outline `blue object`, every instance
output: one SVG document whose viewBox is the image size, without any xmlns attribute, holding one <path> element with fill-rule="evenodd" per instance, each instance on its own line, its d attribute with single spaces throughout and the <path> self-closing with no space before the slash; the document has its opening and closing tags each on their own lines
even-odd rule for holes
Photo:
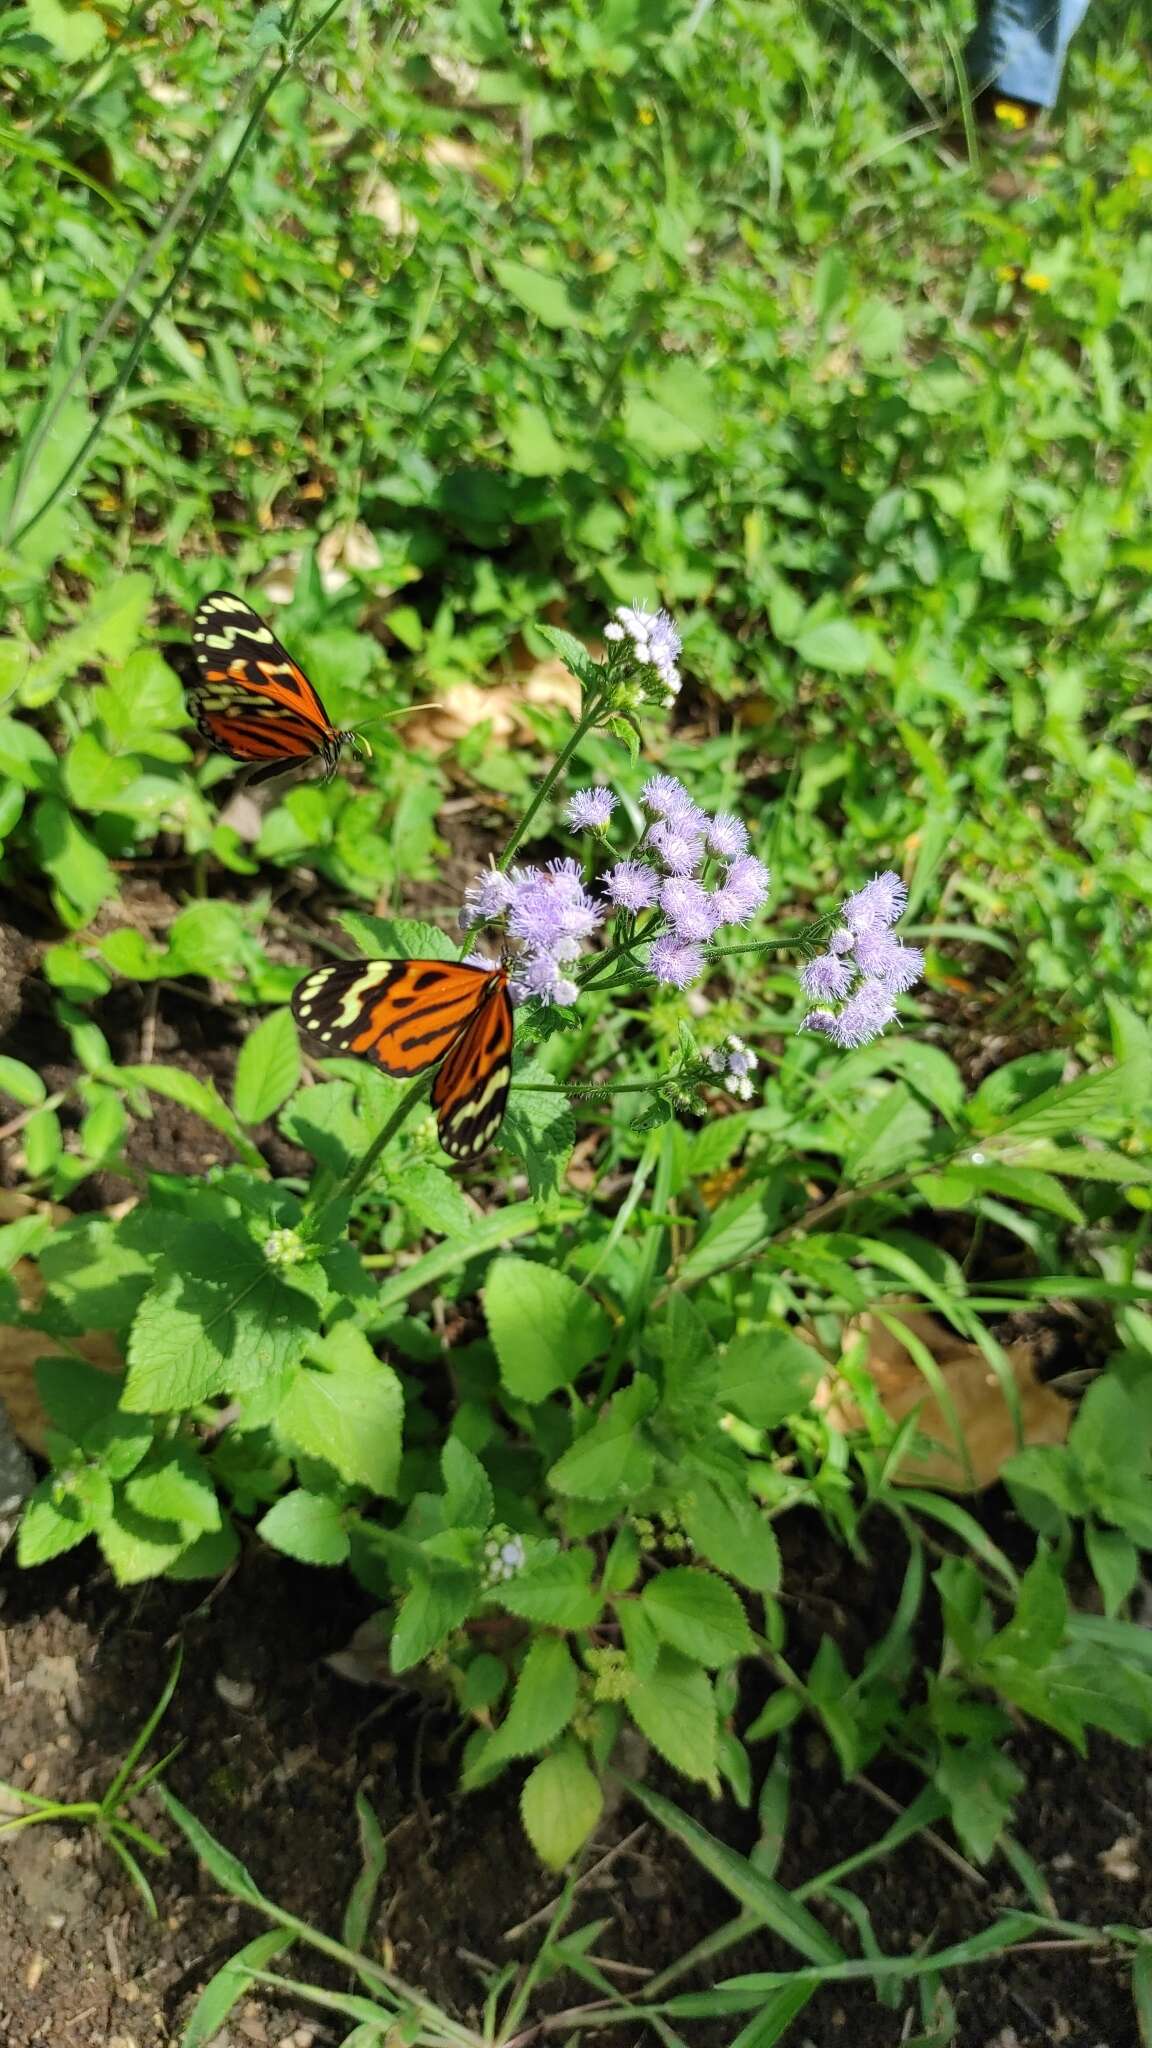
<svg viewBox="0 0 1152 2048">
<path fill-rule="evenodd" d="M 1086 14 L 1089 0 L 983 0 L 978 24 L 966 49 L 966 67 L 974 93 L 990 88 L 1003 95 L 1049 109 L 1056 101 L 1068 45 Z"/>
</svg>

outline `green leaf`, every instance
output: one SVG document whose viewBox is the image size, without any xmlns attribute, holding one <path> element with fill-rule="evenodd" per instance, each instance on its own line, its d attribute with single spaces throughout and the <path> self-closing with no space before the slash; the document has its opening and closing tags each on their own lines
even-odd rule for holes
<svg viewBox="0 0 1152 2048">
<path fill-rule="evenodd" d="M 939 1172 L 917 1175 L 914 1184 L 922 1198 L 936 1208 L 965 1208 L 983 1193 L 991 1193 L 1078 1224 L 1085 1222 L 1083 1211 L 1054 1176 L 1036 1168 L 989 1161 L 983 1164 L 958 1163 Z"/>
<path fill-rule="evenodd" d="M 682 1286 L 693 1286 L 721 1268 L 740 1261 L 766 1237 L 770 1228 L 765 1205 L 765 1190 L 759 1186 L 747 1189 L 719 1206 L 680 1267 L 679 1280 Z"/>
<path fill-rule="evenodd" d="M 1135 1543 L 1119 1529 L 1089 1523 L 1085 1530 L 1085 1542 L 1089 1563 L 1102 1595 L 1106 1615 L 1111 1618 L 1119 1614 L 1135 1590 L 1141 1575 L 1140 1553 Z"/>
<path fill-rule="evenodd" d="M 298 1359 L 318 1320 L 314 1303 L 279 1277 L 248 1237 L 229 1233 L 213 1225 L 193 1224 L 176 1233 L 164 1271 L 143 1300 L 134 1320 L 128 1348 L 129 1370 L 122 1397 L 123 1407 L 132 1412 L 185 1411 L 217 1392 L 247 1392 Z"/>
<path fill-rule="evenodd" d="M 774 1428 L 788 1418 L 806 1410 L 818 1384 L 822 1369 L 820 1354 L 784 1323 L 766 1323 L 733 1339 L 721 1356 L 717 1392 L 718 1401 L 755 1427 Z"/>
<path fill-rule="evenodd" d="M 486 1529 L 493 1520 L 494 1506 L 492 1485 L 480 1460 L 456 1435 L 447 1438 L 441 1453 L 441 1467 L 444 1483 L 444 1516 L 446 1527 Z"/>
<path fill-rule="evenodd" d="M 596 1625 L 603 1602 L 593 1583 L 594 1561 L 591 1551 L 582 1548 L 564 1551 L 535 1565 L 530 1563 L 512 1579 L 495 1587 L 489 1596 L 507 1611 L 529 1621 L 567 1630 L 579 1631 Z"/>
<path fill-rule="evenodd" d="M 509 1710 L 484 1752 L 484 1770 L 497 1761 L 533 1754 L 549 1746 L 567 1727 L 575 1709 L 579 1690 L 578 1673 L 566 1643 L 561 1637 L 541 1637 L 531 1645 L 519 1673 Z"/>
<path fill-rule="evenodd" d="M 496 260 L 492 265 L 493 273 L 506 292 L 544 325 L 561 332 L 575 331 L 587 325 L 586 319 L 572 300 L 567 284 L 560 279 L 517 260 Z"/>
<path fill-rule="evenodd" d="M 202 1462 L 187 1445 L 160 1446 L 124 1480 L 124 1498 L 141 1514 L 154 1520 L 172 1522 L 191 1535 L 218 1530 L 221 1524 L 221 1509 L 210 1477 Z"/>
<path fill-rule="evenodd" d="M 1015 1797 L 1025 1783 L 1024 1775 L 1008 1757 L 984 1746 L 968 1745 L 961 1747 L 944 1743 L 933 1780 L 948 1801 L 952 1820 L 964 1850 L 979 1863 L 986 1862 L 995 1850 L 999 1836 L 1010 1819 Z"/>
<path fill-rule="evenodd" d="M 489 1331 L 499 1361 L 504 1387 L 517 1399 L 539 1403 L 559 1387 L 571 1384 L 585 1367 L 608 1347 L 612 1329 L 599 1303 L 563 1273 L 513 1254 L 492 1261 L 483 1296 Z"/>
<path fill-rule="evenodd" d="M 400 1380 L 390 1365 L 377 1358 L 364 1334 L 348 1322 L 337 1325 L 327 1337 L 310 1339 L 305 1360 L 292 1381 L 277 1411 L 277 1428 L 297 1451 L 326 1461 L 346 1482 L 366 1486 L 379 1496 L 395 1493 L 402 1447 L 403 1393 Z"/>
<path fill-rule="evenodd" d="M 730 1585 L 713 1573 L 697 1567 L 668 1567 L 647 1583 L 640 1601 L 660 1638 L 688 1658 L 713 1669 L 751 1653 L 754 1643 L 742 1602 Z"/>
<path fill-rule="evenodd" d="M 26 1172 L 31 1181 L 39 1180 L 49 1175 L 63 1155 L 63 1133 L 59 1118 L 53 1109 L 43 1108 L 36 1111 L 24 1126 L 22 1139 Z"/>
<path fill-rule="evenodd" d="M 800 660 L 810 666 L 845 676 L 859 675 L 878 665 L 880 649 L 874 637 L 845 618 L 826 618 L 801 625 L 791 643 Z"/>
<path fill-rule="evenodd" d="M 455 1179 L 430 1160 L 410 1160 L 389 1184 L 389 1191 L 404 1207 L 419 1227 L 445 1237 L 465 1237 L 476 1221 L 476 1209 L 468 1202 Z"/>
<path fill-rule="evenodd" d="M 23 1568 L 43 1563 L 76 1547 L 93 1531 L 95 1520 L 90 1503 L 82 1502 L 75 1494 L 64 1491 L 56 1477 L 51 1475 L 40 1482 L 25 1504 L 17 1534 L 17 1561 Z"/>
<path fill-rule="evenodd" d="M 366 958 L 424 958 L 455 961 L 459 955 L 459 944 L 437 927 L 422 921 L 402 918 L 383 919 L 358 911 L 345 911 L 340 914 L 339 923 Z"/>
<path fill-rule="evenodd" d="M 627 1698 L 627 1708 L 639 1728 L 665 1760 L 689 1779 L 715 1785 L 717 1775 L 718 1717 L 711 1682 L 702 1668 L 670 1647 L 663 1647 L 651 1675 L 636 1673 Z"/>
<path fill-rule="evenodd" d="M 81 63 L 90 58 L 105 38 L 104 24 L 97 14 L 82 8 L 65 7 L 59 0 L 25 0 L 28 25 L 34 33 L 48 41 L 65 64 Z"/>
<path fill-rule="evenodd" d="M 195 1538 L 173 1563 L 166 1568 L 165 1576 L 179 1583 L 198 1579 L 219 1579 L 232 1566 L 239 1554 L 239 1539 L 231 1518 L 223 1517 L 219 1528 L 207 1531 Z"/>
<path fill-rule="evenodd" d="M 647 1375 L 636 1375 L 629 1387 L 616 1394 L 600 1417 L 553 1465 L 547 1478 L 557 1492 L 595 1501 L 626 1500 L 650 1484 L 654 1467 L 654 1453 L 637 1428 L 657 1403 L 657 1388 Z"/>
<path fill-rule="evenodd" d="M 1150 1447 L 1133 1398 L 1114 1373 L 1104 1373 L 1087 1388 L 1069 1433 L 1069 1444 L 1086 1482 L 1107 1498 L 1110 1483 L 1119 1472 L 1142 1473 L 1148 1469 Z"/>
<path fill-rule="evenodd" d="M 525 1166 L 531 1193 L 538 1201 L 553 1193 L 559 1186 L 574 1143 L 575 1125 L 569 1101 L 539 1061 L 534 1060 L 516 1071 L 502 1133 L 502 1142 Z"/>
<path fill-rule="evenodd" d="M 103 1519 L 96 1533 L 99 1546 L 119 1586 L 136 1584 L 163 1573 L 185 1548 L 188 1540 L 180 1525 L 140 1514 L 126 1499 L 117 1501 L 114 1515 L 109 1519 Z"/>
<path fill-rule="evenodd" d="M 186 1837 L 197 1858 L 216 1882 L 225 1892 L 258 1908 L 265 1907 L 268 1903 L 244 1865 L 218 1842 L 195 1816 L 181 1803 L 161 1780 L 155 1784 L 155 1791 L 170 1818 Z"/>
<path fill-rule="evenodd" d="M 56 798 L 42 798 L 33 813 L 33 834 L 39 861 L 54 883 L 57 904 L 64 922 L 74 927 L 87 923 L 101 904 L 117 894 L 117 877 L 99 846 L 80 827 L 65 804 Z"/>
<path fill-rule="evenodd" d="M 265 1972 L 271 1963 L 295 1942 L 295 1934 L 275 1928 L 253 1938 L 226 1961 L 206 1983 L 183 2027 L 179 2048 L 206 2048 L 223 2033 L 224 2023 L 239 2001 L 248 1994 L 257 1980 L 257 1973 Z"/>
<path fill-rule="evenodd" d="M 923 1159 L 928 1151 L 934 1128 L 932 1116 L 921 1100 L 902 1082 L 891 1087 L 862 1116 L 857 1115 L 851 1127 L 844 1154 L 846 1174 L 858 1186 L 882 1179 Z"/>
<path fill-rule="evenodd" d="M 626 1790 L 758 1921 L 814 1965 L 831 1965 L 843 1960 L 844 1952 L 815 1917 L 786 1890 L 743 1857 L 719 1841 L 664 1797 L 633 1781 L 625 1779 Z"/>
<path fill-rule="evenodd" d="M 235 1116 L 213 1084 L 181 1069 L 162 1065 L 120 1067 L 118 1076 L 127 1085 L 139 1086 L 173 1101 L 197 1115 L 229 1140 L 245 1163 L 262 1173 L 265 1169 L 264 1158 L 243 1132 Z"/>
<path fill-rule="evenodd" d="M 443 1643 L 468 1615 L 475 1596 L 475 1581 L 472 1575 L 457 1571 L 440 1570 L 415 1580 L 400 1606 L 390 1645 L 390 1661 L 393 1672 L 399 1674 L 420 1662 Z"/>
<path fill-rule="evenodd" d="M 1041 1545 L 1032 1564 L 1021 1581 L 1015 1614 L 1012 1619 L 986 1646 L 982 1661 L 991 1667 L 1001 1660 L 1016 1662 L 1038 1671 L 1048 1664 L 1063 1640 L 1067 1616 L 1067 1593 L 1058 1562 L 1046 1546 Z"/>
<path fill-rule="evenodd" d="M 557 440 L 546 412 L 538 405 L 522 404 L 514 409 L 503 426 L 509 444 L 512 466 L 519 474 L 532 477 L 559 476 L 568 468 L 579 466 L 574 451 L 567 449 Z"/>
<path fill-rule="evenodd" d="M 19 1060 L 7 1055 L 0 1055 L 0 1092 L 10 1097 L 22 1106 L 34 1107 L 44 1102 L 48 1090 L 39 1074 Z"/>
<path fill-rule="evenodd" d="M 597 1826 L 603 1809 L 603 1797 L 599 1783 L 577 1745 L 569 1742 L 557 1753 L 540 1761 L 529 1775 L 522 1790 L 520 1810 L 525 1830 L 537 1855 L 550 1869 L 559 1870 L 573 1858 Z"/>
<path fill-rule="evenodd" d="M 722 1488 L 703 1477 L 693 1480 L 691 1495 L 679 1504 L 683 1525 L 696 1550 L 717 1568 L 754 1591 L 769 1594 L 779 1590 L 781 1571 L 779 1545 L 765 1511 L 749 1496 L 729 1487 Z"/>
<path fill-rule="evenodd" d="M 284 1495 L 257 1524 L 257 1534 L 275 1548 L 305 1564 L 333 1566 L 345 1562 L 349 1555 L 350 1543 L 339 1503 L 299 1487 Z"/>
<path fill-rule="evenodd" d="M 272 1012 L 262 1020 L 244 1041 L 237 1059 L 233 1092 L 233 1104 L 236 1117 L 245 1125 L 257 1125 L 273 1115 L 295 1091 L 301 1077 L 301 1057 L 294 1021 L 288 1007 Z"/>
</svg>

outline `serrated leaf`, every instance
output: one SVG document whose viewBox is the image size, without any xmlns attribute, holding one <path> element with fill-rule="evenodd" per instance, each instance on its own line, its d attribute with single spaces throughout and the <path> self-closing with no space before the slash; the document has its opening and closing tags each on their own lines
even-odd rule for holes
<svg viewBox="0 0 1152 2048">
<path fill-rule="evenodd" d="M 494 1763 L 536 1753 L 551 1744 L 568 1725 L 576 1705 L 579 1687 L 578 1672 L 565 1642 L 561 1637 L 541 1637 L 531 1645 L 519 1672 L 509 1710 L 484 1753 L 485 1770 Z"/>
<path fill-rule="evenodd" d="M 509 1612 L 529 1621 L 567 1630 L 578 1631 L 594 1626 L 599 1617 L 603 1602 L 593 1582 L 594 1558 L 586 1548 L 564 1551 L 534 1566 L 530 1564 L 513 1578 L 492 1589 L 490 1596 Z"/>
<path fill-rule="evenodd" d="M 532 1196 L 539 1201 L 558 1188 L 575 1142 L 575 1124 L 569 1101 L 537 1060 L 517 1070 L 510 1095 L 502 1133 L 502 1143 L 525 1164 Z"/>
<path fill-rule="evenodd" d="M 349 1555 L 350 1543 L 339 1503 L 300 1487 L 284 1495 L 257 1524 L 257 1534 L 270 1545 L 303 1563 L 330 1566 L 343 1563 Z"/>
<path fill-rule="evenodd" d="M 433 1650 L 439 1647 L 469 1614 L 475 1595 L 475 1580 L 466 1573 L 441 1570 L 415 1579 L 399 1608 L 390 1646 L 390 1659 L 393 1672 L 398 1674 L 420 1662 Z"/>
<path fill-rule="evenodd" d="M 136 1584 L 162 1574 L 187 1545 L 187 1537 L 177 1524 L 142 1515 L 122 1498 L 117 1503 L 113 1517 L 102 1520 L 96 1533 L 99 1546 L 119 1586 Z"/>
<path fill-rule="evenodd" d="M 574 1857 L 597 1826 L 604 1806 L 600 1785 L 577 1746 L 570 1742 L 556 1754 L 540 1761 L 526 1780 L 521 1796 L 521 1814 L 525 1830 L 536 1853 L 549 1868 L 559 1870 Z"/>
<path fill-rule="evenodd" d="M 248 1238 L 211 1225 L 193 1224 L 175 1234 L 165 1270 L 136 1311 L 128 1348 L 129 1371 L 121 1402 L 129 1412 L 169 1412 L 191 1408 L 215 1393 L 249 1391 L 299 1358 L 317 1323 L 316 1305 L 303 1294 L 287 1285 Z"/>
<path fill-rule="evenodd" d="M 444 1512 L 446 1527 L 487 1529 L 493 1518 L 494 1506 L 492 1485 L 480 1460 L 456 1435 L 448 1437 L 441 1453 L 441 1467 L 444 1483 Z"/>
<path fill-rule="evenodd" d="M 767 1237 L 770 1227 L 766 1210 L 764 1189 L 758 1186 L 745 1190 L 720 1205 L 681 1265 L 678 1277 L 682 1285 L 691 1287 L 721 1268 L 741 1260 Z"/>
<path fill-rule="evenodd" d="M 699 1567 L 668 1567 L 646 1583 L 640 1602 L 660 1639 L 686 1657 L 712 1669 L 733 1662 L 753 1649 L 753 1638 L 741 1600 L 732 1587 L 716 1575 Z"/>
<path fill-rule="evenodd" d="M 17 1561 L 23 1567 L 35 1566 L 66 1552 L 85 1540 L 94 1529 L 94 1518 L 90 1504 L 80 1500 L 73 1494 L 64 1492 L 55 1478 L 51 1476 L 41 1481 L 24 1506 L 17 1535 Z"/>
<path fill-rule="evenodd" d="M 220 1506 L 208 1472 L 188 1446 L 170 1445 L 156 1450 L 144 1464 L 138 1466 L 124 1481 L 124 1497 L 139 1513 L 156 1521 L 168 1521 L 191 1533 L 203 1533 L 219 1529 L 221 1522 Z"/>
<path fill-rule="evenodd" d="M 638 1426 L 656 1404 L 658 1390 L 647 1375 L 636 1375 L 630 1386 L 615 1395 L 602 1415 L 555 1463 L 547 1476 L 554 1490 L 583 1499 L 600 1501 L 628 1499 L 650 1485 L 654 1467 L 654 1451 L 639 1434 Z"/>
<path fill-rule="evenodd" d="M 703 1477 L 693 1480 L 690 1497 L 679 1505 L 683 1525 L 698 1553 L 717 1568 L 750 1589 L 767 1595 L 779 1590 L 781 1570 L 779 1544 L 764 1509 L 746 1493 L 740 1493 L 735 1486 L 722 1488 Z"/>
<path fill-rule="evenodd" d="M 433 1161 L 413 1160 L 405 1164 L 403 1170 L 389 1185 L 389 1191 L 404 1207 L 420 1228 L 448 1238 L 466 1236 L 476 1221 L 476 1211 L 468 1202 L 456 1181 Z"/>
<path fill-rule="evenodd" d="M 236 1116 L 242 1124 L 255 1125 L 264 1121 L 281 1108 L 297 1087 L 301 1074 L 301 1057 L 295 1024 L 289 1008 L 272 1012 L 260 1022 L 244 1041 L 237 1059 L 233 1092 L 233 1105 Z"/>
<path fill-rule="evenodd" d="M 517 1399 L 538 1403 L 559 1387 L 569 1385 L 589 1363 L 607 1349 L 612 1329 L 600 1304 L 564 1273 L 510 1253 L 493 1261 L 488 1271 L 483 1301 L 490 1335 L 498 1358 L 504 1387 Z"/>
<path fill-rule="evenodd" d="M 403 1389 L 392 1367 L 376 1357 L 365 1335 L 348 1322 L 338 1324 L 328 1336 L 309 1340 L 306 1357 L 281 1402 L 276 1418 L 278 1430 L 298 1451 L 325 1461 L 349 1483 L 364 1485 L 380 1496 L 394 1493 L 402 1449 Z"/>
<path fill-rule="evenodd" d="M 384 919 L 359 911 L 346 911 L 340 914 L 339 923 L 366 958 L 424 958 L 455 961 L 459 955 L 459 944 L 438 928 L 423 921 L 403 918 Z"/>
<path fill-rule="evenodd" d="M 687 1778 L 713 1784 L 717 1776 L 718 1719 L 712 1684 L 701 1666 L 666 1646 L 661 1650 L 651 1674 L 637 1674 L 627 1696 L 628 1713 L 662 1757 Z"/>
</svg>

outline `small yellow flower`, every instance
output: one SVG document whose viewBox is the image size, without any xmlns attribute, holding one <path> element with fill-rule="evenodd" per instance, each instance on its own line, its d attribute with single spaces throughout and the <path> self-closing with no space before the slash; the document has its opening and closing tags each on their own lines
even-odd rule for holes
<svg viewBox="0 0 1152 2048">
<path fill-rule="evenodd" d="M 1006 264 L 997 266 L 995 274 L 1000 281 L 1007 283 L 1015 283 L 1019 273 L 1017 266 Z"/>
<path fill-rule="evenodd" d="M 1023 273 L 1022 282 L 1027 289 L 1035 293 L 1042 294 L 1047 293 L 1051 286 L 1051 280 L 1046 273 L 1036 270 L 1029 270 Z"/>
<path fill-rule="evenodd" d="M 345 279 L 351 278 L 354 275 L 355 267 L 354 263 L 348 259 L 342 259 L 337 266 L 338 271 L 341 277 Z"/>
<path fill-rule="evenodd" d="M 638 117 L 641 124 L 645 126 L 652 126 L 655 121 L 655 111 L 651 105 L 642 105 L 638 111 Z"/>
<path fill-rule="evenodd" d="M 997 121 L 1003 125 L 1018 131 L 1023 130 L 1027 125 L 1028 118 L 1024 108 L 1014 101 L 1008 100 L 997 100 L 994 105 L 994 111 Z"/>
<path fill-rule="evenodd" d="M 243 458 L 249 457 L 254 453 L 253 443 L 248 439 L 243 437 L 234 441 L 232 445 L 232 452 L 237 456 Z"/>
</svg>

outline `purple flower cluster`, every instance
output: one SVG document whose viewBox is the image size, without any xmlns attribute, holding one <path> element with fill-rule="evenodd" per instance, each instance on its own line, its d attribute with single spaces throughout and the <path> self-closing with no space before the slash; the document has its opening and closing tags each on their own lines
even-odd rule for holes
<svg viewBox="0 0 1152 2048">
<path fill-rule="evenodd" d="M 724 925 L 746 925 L 763 905 L 769 885 L 769 870 L 747 850 L 748 836 L 742 822 L 731 813 L 710 814 L 696 804 L 676 777 L 656 774 L 644 787 L 640 799 L 652 819 L 641 843 L 641 859 L 620 862 L 604 880 L 605 893 L 619 909 L 660 908 L 665 926 L 653 939 L 647 964 L 657 980 L 682 989 L 700 977 L 704 969 L 704 947 Z M 719 865 L 714 877 L 708 873 L 713 860 Z"/>
<path fill-rule="evenodd" d="M 603 922 L 605 909 L 587 893 L 578 861 L 560 858 L 541 867 L 516 867 L 506 874 L 496 869 L 483 872 L 467 889 L 460 922 L 467 928 L 481 922 L 504 921 L 508 933 L 517 943 L 517 957 L 509 988 L 516 1002 L 538 997 L 563 1005 L 577 1000 L 578 985 L 561 970 L 580 955 L 583 944 Z"/>
<path fill-rule="evenodd" d="M 673 703 L 682 686 L 678 665 L 682 642 L 674 621 L 666 610 L 652 613 L 639 606 L 619 606 L 614 619 L 604 628 L 604 637 L 611 645 L 630 640 L 634 659 L 642 667 L 652 667 L 658 679 L 666 706 Z"/>
<path fill-rule="evenodd" d="M 896 874 L 886 870 L 844 901 L 839 914 L 841 922 L 831 935 L 828 951 L 810 962 L 799 976 L 805 995 L 823 1005 L 835 1000 L 840 1008 L 816 1007 L 804 1017 L 800 1028 L 821 1032 L 843 1049 L 863 1045 L 880 1034 L 897 1016 L 895 997 L 910 990 L 924 974 L 923 952 L 898 940 L 892 930 L 907 904 L 907 889 Z"/>
</svg>

